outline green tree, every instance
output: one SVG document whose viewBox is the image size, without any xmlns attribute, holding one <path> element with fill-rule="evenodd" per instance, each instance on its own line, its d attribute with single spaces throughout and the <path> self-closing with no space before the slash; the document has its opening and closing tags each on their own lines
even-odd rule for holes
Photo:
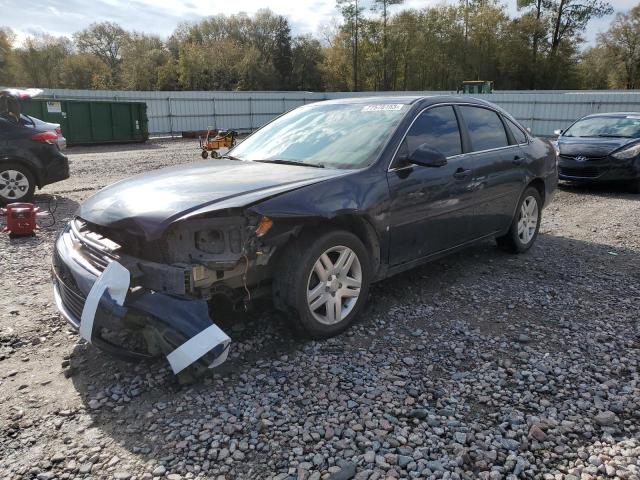
<svg viewBox="0 0 640 480">
<path fill-rule="evenodd" d="M 14 35 L 11 29 L 7 27 L 0 27 L 0 85 L 8 85 L 13 84 L 15 77 L 15 71 L 14 73 L 15 64 L 13 50 Z"/>
<path fill-rule="evenodd" d="M 613 82 L 618 86 L 628 89 L 637 89 L 640 85 L 640 4 L 626 13 L 618 13 L 607 32 L 598 36 L 599 47 L 605 50 L 608 58 L 612 60 L 618 78 L 612 77 Z"/>
<path fill-rule="evenodd" d="M 394 5 L 399 5 L 405 2 L 403 0 L 374 0 L 372 10 L 381 12 L 382 28 L 382 53 L 383 75 L 383 89 L 387 90 L 390 89 L 390 84 L 388 72 L 388 30 L 389 8 Z"/>
<path fill-rule="evenodd" d="M 25 86 L 45 88 L 55 88 L 61 85 L 62 68 L 66 58 L 72 53 L 72 43 L 66 37 L 57 37 L 47 34 L 35 34 L 26 38 L 22 47 L 15 50 L 17 69 L 17 79 L 19 83 Z"/>
<path fill-rule="evenodd" d="M 358 91 L 359 87 L 358 75 L 359 67 L 359 37 L 362 19 L 361 19 L 364 8 L 362 5 L 362 0 L 337 0 L 336 5 L 339 9 L 345 22 L 344 29 L 349 34 L 352 46 L 352 59 L 353 91 Z"/>
<path fill-rule="evenodd" d="M 129 34 L 117 24 L 112 22 L 103 22 L 101 23 L 93 23 L 88 28 L 74 34 L 74 40 L 76 46 L 80 52 L 92 54 L 99 58 L 109 68 L 110 74 L 109 84 L 114 87 L 119 86 L 120 75 L 121 57 L 123 48 L 129 38 Z"/>
<path fill-rule="evenodd" d="M 292 44 L 292 66 L 291 85 L 293 89 L 300 90 L 319 91 L 323 89 L 323 83 L 322 66 L 323 56 L 322 47 L 319 41 L 310 35 L 302 35 L 294 38 Z"/>
<path fill-rule="evenodd" d="M 56 85 L 63 88 L 82 89 L 93 89 L 106 88 L 110 75 L 108 68 L 99 58 L 90 54 L 78 53 L 70 55 L 65 58 L 61 67 L 60 84 Z"/>
<path fill-rule="evenodd" d="M 158 89 L 158 70 L 167 63 L 171 61 L 171 56 L 160 38 L 156 36 L 152 36 L 139 33 L 133 33 L 128 36 L 122 47 L 121 60 L 121 81 L 124 88 L 135 90 L 154 90 Z"/>
</svg>

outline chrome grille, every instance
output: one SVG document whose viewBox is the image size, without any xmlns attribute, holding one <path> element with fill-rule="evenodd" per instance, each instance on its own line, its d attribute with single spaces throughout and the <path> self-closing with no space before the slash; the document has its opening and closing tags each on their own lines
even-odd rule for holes
<svg viewBox="0 0 640 480">
<path fill-rule="evenodd" d="M 98 233 L 91 230 L 89 224 L 77 218 L 72 220 L 70 232 L 74 241 L 82 245 L 79 251 L 82 256 L 92 267 L 101 272 L 105 269 L 110 261 L 119 259 L 115 253 L 121 246 Z"/>
<path fill-rule="evenodd" d="M 52 261 L 54 281 L 58 287 L 61 299 L 65 307 L 77 318 L 81 318 L 86 298 L 78 288 L 72 275 L 66 266 L 62 261 L 57 251 L 54 249 Z"/>
</svg>

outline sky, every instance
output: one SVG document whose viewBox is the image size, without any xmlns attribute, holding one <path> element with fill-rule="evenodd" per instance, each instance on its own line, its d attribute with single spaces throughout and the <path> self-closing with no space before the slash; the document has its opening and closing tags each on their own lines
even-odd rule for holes
<svg viewBox="0 0 640 480">
<path fill-rule="evenodd" d="M 164 37 L 169 36 L 178 24 L 185 21 L 194 21 L 207 16 L 223 13 L 227 14 L 244 12 L 250 14 L 268 5 L 273 12 L 286 16 L 289 20 L 294 34 L 307 33 L 319 35 L 324 25 L 329 24 L 338 13 L 335 0 L 272 0 L 268 3 L 263 0 L 184 0 L 26 0 L 0 0 L 0 26 L 10 26 L 16 34 L 19 43 L 27 34 L 34 32 L 47 32 L 52 34 L 69 36 L 74 32 L 84 28 L 93 22 L 110 21 L 116 22 L 126 29 L 158 34 Z M 613 16 L 594 20 L 589 24 L 585 36 L 590 43 L 594 41 L 598 33 L 606 30 Z M 404 8 L 420 8 L 441 3 L 457 3 L 457 0 L 405 0 L 404 6 L 393 6 L 392 11 Z M 625 11 L 637 4 L 639 0 L 609 0 L 616 11 Z M 516 0 L 503 0 L 512 16 L 516 13 Z"/>
</svg>

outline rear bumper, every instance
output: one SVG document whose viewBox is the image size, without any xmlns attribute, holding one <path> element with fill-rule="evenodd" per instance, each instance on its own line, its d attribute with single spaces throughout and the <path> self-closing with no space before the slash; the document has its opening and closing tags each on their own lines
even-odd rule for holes
<svg viewBox="0 0 640 480">
<path fill-rule="evenodd" d="M 89 341 L 99 348 L 115 356 L 126 359 L 148 358 L 159 353 L 166 354 L 175 374 L 195 361 L 207 367 L 218 365 L 226 359 L 228 342 L 222 343 L 219 336 L 211 334 L 211 328 L 216 328 L 209 316 L 207 303 L 202 300 L 175 297 L 138 288 L 130 288 L 122 305 L 114 301 L 107 290 L 100 296 L 98 306 L 93 316 L 93 326 Z M 68 224 L 56 240 L 52 261 L 53 296 L 59 313 L 75 328 L 80 330 L 85 304 L 89 296 L 97 294 L 92 290 L 101 273 L 100 267 L 83 255 L 83 249 Z M 113 343 L 102 335 L 104 329 L 114 332 L 125 330 L 137 332 L 147 340 L 154 339 L 153 346 L 147 344 L 148 349 L 143 351 L 129 349 Z M 196 337 L 200 339 L 198 352 L 185 347 Z M 179 360 L 173 361 L 176 351 L 182 352 Z"/>
<path fill-rule="evenodd" d="M 54 153 L 46 161 L 42 162 L 44 165 L 44 169 L 42 172 L 40 182 L 40 187 L 60 181 L 68 179 L 70 175 L 68 157 L 61 153 L 56 146 Z"/>
</svg>

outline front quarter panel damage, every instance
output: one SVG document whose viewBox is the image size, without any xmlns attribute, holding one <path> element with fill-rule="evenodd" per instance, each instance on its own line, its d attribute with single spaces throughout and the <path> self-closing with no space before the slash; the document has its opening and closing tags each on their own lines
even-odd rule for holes
<svg viewBox="0 0 640 480">
<path fill-rule="evenodd" d="M 248 211 L 256 215 L 269 217 L 274 223 L 273 228 L 263 240 L 263 244 L 282 246 L 293 237 L 297 237 L 302 229 L 315 226 L 325 222 L 344 220 L 343 227 L 359 234 L 358 225 L 353 225 L 353 220 L 358 220 L 363 236 L 369 236 L 373 259 L 379 266 L 384 267 L 387 254 L 387 215 L 389 192 L 385 173 L 374 169 L 365 169 L 325 182 L 308 186 L 303 189 L 288 192 L 251 206 Z M 380 269 L 379 276 L 384 273 Z"/>
</svg>

